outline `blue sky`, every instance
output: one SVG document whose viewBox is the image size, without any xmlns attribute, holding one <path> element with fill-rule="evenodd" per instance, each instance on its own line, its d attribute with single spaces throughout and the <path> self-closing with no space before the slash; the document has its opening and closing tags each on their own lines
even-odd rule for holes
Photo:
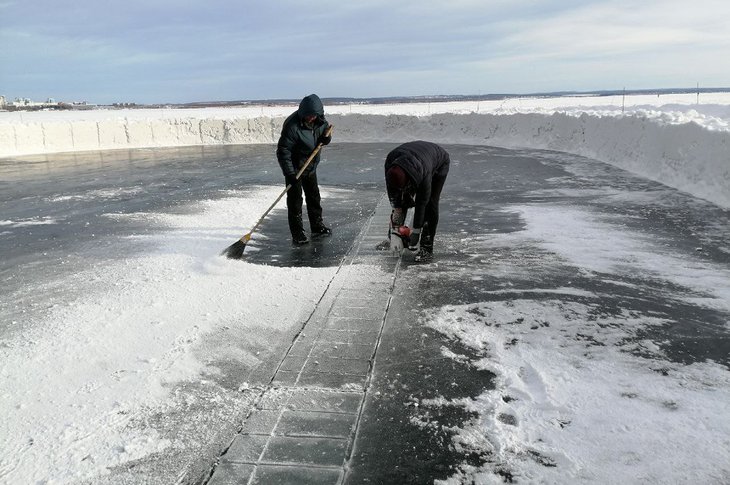
<svg viewBox="0 0 730 485">
<path fill-rule="evenodd" d="M 730 87 L 730 63 L 726 61 L 730 47 L 730 2 L 724 0 L 577 1 L 573 0 L 418 1 L 408 0 L 227 1 L 151 0 L 0 0 L 0 93 L 10 99 L 27 96 L 38 101 L 49 97 L 64 101 L 166 103 L 217 100 L 299 98 L 314 91 L 323 97 L 364 97 L 451 94 L 524 93 L 570 90 L 627 89 L 682 87 Z"/>
</svg>

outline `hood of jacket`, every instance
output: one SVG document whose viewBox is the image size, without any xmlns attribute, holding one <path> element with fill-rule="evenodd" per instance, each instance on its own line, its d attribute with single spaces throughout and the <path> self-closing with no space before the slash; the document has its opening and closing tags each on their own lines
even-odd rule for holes
<svg viewBox="0 0 730 485">
<path fill-rule="evenodd" d="M 319 97 L 315 94 L 311 94 L 303 98 L 299 105 L 298 112 L 299 118 L 302 119 L 306 116 L 311 115 L 315 115 L 319 117 L 324 117 L 324 108 L 322 103 Z"/>
</svg>

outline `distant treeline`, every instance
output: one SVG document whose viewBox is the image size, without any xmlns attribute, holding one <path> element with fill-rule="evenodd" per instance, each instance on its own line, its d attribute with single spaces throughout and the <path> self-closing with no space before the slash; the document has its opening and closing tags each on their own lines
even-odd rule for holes
<svg viewBox="0 0 730 485">
<path fill-rule="evenodd" d="M 668 89 L 614 90 L 605 90 L 585 92 L 573 91 L 565 91 L 524 94 L 511 93 L 467 95 L 434 95 L 412 96 L 375 97 L 365 98 L 343 97 L 322 97 L 323 103 L 331 105 L 366 104 L 376 104 L 411 103 L 462 101 L 500 100 L 521 97 L 539 97 L 594 96 L 641 95 L 689 94 L 700 93 L 730 92 L 730 88 L 672 88 Z M 217 107 L 255 105 L 297 105 L 300 99 L 261 99 L 259 100 L 243 100 L 199 102 L 176 104 L 169 104 L 164 106 L 181 108 L 190 107 Z"/>
<path fill-rule="evenodd" d="M 730 88 L 670 88 L 666 89 L 614 90 L 584 91 L 565 91 L 522 94 L 512 93 L 465 95 L 434 95 L 357 98 L 351 97 L 322 97 L 322 101 L 328 105 L 371 104 L 375 105 L 382 104 L 463 101 L 481 101 L 528 97 L 537 98 L 545 98 L 575 96 L 605 96 L 628 95 L 649 95 L 684 94 L 730 92 Z M 115 103 L 112 107 L 119 108 L 195 108 L 212 107 L 257 106 L 263 105 L 274 106 L 288 105 L 297 106 L 301 99 L 283 99 L 276 99 L 238 100 L 222 101 L 207 101 L 184 103 L 151 104 Z"/>
</svg>

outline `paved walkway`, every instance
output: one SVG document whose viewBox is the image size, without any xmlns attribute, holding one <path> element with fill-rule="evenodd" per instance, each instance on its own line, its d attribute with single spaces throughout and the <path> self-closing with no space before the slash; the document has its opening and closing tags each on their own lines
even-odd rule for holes
<svg viewBox="0 0 730 485">
<path fill-rule="evenodd" d="M 242 429 L 222 455 L 207 485 L 220 485 L 253 483 L 336 484 L 345 481 L 347 461 L 351 454 L 387 313 L 399 264 L 399 259 L 386 257 L 373 249 L 383 238 L 383 221 L 387 221 L 390 210 L 387 198 L 383 197 L 352 251 L 343 262 L 316 309 L 285 355 L 268 387 L 264 390 L 245 420 Z M 361 263 L 381 266 L 383 270 L 368 272 L 369 287 L 363 288 L 362 276 L 352 274 L 362 271 Z"/>
</svg>

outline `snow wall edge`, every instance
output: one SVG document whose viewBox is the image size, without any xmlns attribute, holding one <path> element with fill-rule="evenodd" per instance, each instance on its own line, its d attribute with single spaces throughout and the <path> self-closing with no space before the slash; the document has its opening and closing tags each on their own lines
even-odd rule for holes
<svg viewBox="0 0 730 485">
<path fill-rule="evenodd" d="M 506 114 L 462 114 L 444 113 L 425 116 L 358 114 L 329 115 L 328 119 L 336 126 L 335 141 L 365 143 L 399 143 L 416 139 L 425 139 L 436 143 L 486 145 L 514 148 L 550 149 L 596 159 L 689 193 L 726 208 L 730 208 L 730 132 L 710 130 L 695 123 L 667 124 L 643 116 L 631 115 L 621 116 L 571 115 L 557 112 L 552 114 L 530 113 Z M 246 118 L 117 118 L 97 120 L 71 120 L 0 124 L 0 158 L 66 152 L 203 145 L 276 143 L 284 117 L 261 116 Z"/>
</svg>

